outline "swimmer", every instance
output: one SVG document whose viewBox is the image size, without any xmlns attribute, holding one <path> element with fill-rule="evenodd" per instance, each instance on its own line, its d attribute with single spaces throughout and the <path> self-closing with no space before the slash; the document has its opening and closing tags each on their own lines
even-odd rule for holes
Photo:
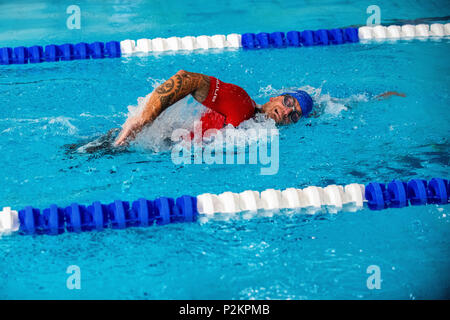
<svg viewBox="0 0 450 320">
<path fill-rule="evenodd" d="M 145 126 L 153 121 L 166 109 L 178 101 L 190 94 L 199 102 L 209 109 L 201 118 L 203 132 L 209 129 L 220 129 L 229 124 L 236 127 L 242 122 L 251 118 L 257 113 L 264 113 L 267 117 L 272 119 L 278 124 L 290 124 L 298 122 L 302 118 L 309 116 L 313 108 L 313 100 L 309 94 L 302 90 L 295 90 L 291 92 L 286 92 L 276 97 L 272 97 L 263 105 L 256 104 L 242 88 L 236 85 L 223 82 L 216 78 L 202 74 L 180 70 L 173 76 L 155 89 L 152 93 L 141 113 L 128 119 L 124 125 L 114 144 L 116 146 L 124 146 L 136 136 Z M 387 92 L 375 97 L 379 99 L 394 95 L 405 96 L 396 92 Z"/>
<path fill-rule="evenodd" d="M 307 92 L 300 90 L 294 90 L 269 99 L 264 105 L 257 105 L 242 88 L 236 85 L 222 82 L 216 78 L 197 73 L 180 70 L 168 80 L 154 90 L 141 113 L 128 119 L 122 129 L 118 128 L 111 129 L 105 134 L 92 140 L 86 140 L 64 146 L 67 154 L 82 153 L 93 154 L 98 156 L 119 154 L 127 151 L 126 146 L 145 126 L 153 121 L 166 109 L 178 101 L 190 94 L 199 102 L 209 109 L 201 116 L 202 128 L 202 134 L 209 129 L 221 129 L 229 123 L 236 127 L 242 122 L 251 118 L 257 113 L 262 113 L 273 120 L 278 124 L 289 124 L 298 122 L 303 117 L 318 117 L 317 110 L 313 112 L 313 100 Z M 381 100 L 395 95 L 405 97 L 402 93 L 390 91 L 373 97 L 374 99 Z"/>
<path fill-rule="evenodd" d="M 124 124 L 113 145 L 122 147 L 135 138 L 137 134 L 148 124 L 155 120 L 163 111 L 175 103 L 190 94 L 199 102 L 210 109 L 201 118 L 203 132 L 209 129 L 220 129 L 229 124 L 236 127 L 242 122 L 251 118 L 257 113 L 264 113 L 267 117 L 272 119 L 278 124 L 289 124 L 298 122 L 301 118 L 308 117 L 313 109 L 313 101 L 310 95 L 302 90 L 295 90 L 291 92 L 286 92 L 278 96 L 270 98 L 264 105 L 257 105 L 242 88 L 233 84 L 223 82 L 216 78 L 202 74 L 181 70 L 154 90 L 141 113 L 128 119 Z M 406 95 L 396 92 L 390 91 L 374 97 L 379 100 L 395 95 L 403 97 Z"/>
<path fill-rule="evenodd" d="M 131 140 L 135 138 L 136 134 L 142 130 L 144 126 L 153 121 L 167 108 L 190 94 L 199 102 L 210 109 L 201 118 L 203 132 L 209 129 L 220 129 L 229 124 L 236 127 L 242 122 L 251 118 L 257 113 L 263 113 L 278 124 L 288 124 L 298 122 L 300 118 L 307 116 L 313 108 L 313 101 L 310 95 L 304 91 L 300 90 L 285 93 L 277 97 L 273 97 L 263 105 L 257 105 L 242 88 L 236 85 L 223 82 L 214 77 L 181 70 L 153 91 L 141 114 L 130 118 L 126 121 L 120 134 L 115 142 L 115 146 L 124 146 Z"/>
</svg>

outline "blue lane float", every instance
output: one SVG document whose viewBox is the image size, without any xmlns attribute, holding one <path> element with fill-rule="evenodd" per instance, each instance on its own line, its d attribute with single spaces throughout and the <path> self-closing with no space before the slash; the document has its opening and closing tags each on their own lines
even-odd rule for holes
<svg viewBox="0 0 450 320">
<path fill-rule="evenodd" d="M 47 62 L 53 62 L 58 61 L 61 55 L 59 46 L 53 45 L 46 45 L 44 51 L 44 57 Z"/>
<path fill-rule="evenodd" d="M 60 53 L 60 60 L 63 61 L 69 61 L 73 60 L 74 56 L 74 46 L 71 44 L 64 44 L 60 46 L 59 45 Z"/>
<path fill-rule="evenodd" d="M 358 29 L 356 28 L 345 28 L 347 29 L 343 29 L 344 33 L 344 38 L 343 38 L 345 42 L 354 43 L 359 42 Z"/>
<path fill-rule="evenodd" d="M 117 58 L 121 56 L 121 54 L 120 43 L 116 41 L 110 41 L 105 43 L 105 50 L 107 57 L 112 58 Z"/>
<path fill-rule="evenodd" d="M 287 43 L 288 46 L 297 47 L 301 46 L 301 35 L 299 31 L 290 31 L 286 33 Z"/>
<path fill-rule="evenodd" d="M 89 49 L 89 44 L 84 42 L 80 43 L 79 43 L 74 46 L 75 51 L 74 52 L 74 58 L 77 59 L 88 59 L 90 58 Z"/>
<path fill-rule="evenodd" d="M 314 31 L 314 44 L 317 45 L 328 45 L 330 44 L 328 36 L 328 30 L 322 29 L 320 30 Z"/>
<path fill-rule="evenodd" d="M 269 36 L 270 42 L 270 44 L 275 48 L 281 48 L 285 47 L 286 42 L 285 39 L 285 34 L 282 32 L 272 32 L 274 33 L 270 33 L 270 38 Z"/>
<path fill-rule="evenodd" d="M 328 37 L 331 43 L 334 44 L 340 44 L 344 43 L 344 38 L 342 29 L 330 29 L 332 30 L 328 30 Z"/>
<path fill-rule="evenodd" d="M 13 58 L 13 63 L 16 64 L 24 64 L 28 62 L 28 51 L 26 47 L 20 46 L 22 47 L 15 47 L 13 53 L 14 53 Z"/>
<path fill-rule="evenodd" d="M 44 61 L 44 52 L 42 47 L 40 46 L 33 46 L 28 48 L 29 62 L 32 63 L 40 63 Z"/>
<path fill-rule="evenodd" d="M 270 34 L 265 32 L 261 32 L 261 33 L 256 34 L 256 40 L 259 48 L 269 48 L 270 46 Z"/>
<path fill-rule="evenodd" d="M 3 47 L 5 48 L 0 48 L 0 64 L 6 65 L 14 63 L 13 62 L 13 49 L 9 47 Z"/>
<path fill-rule="evenodd" d="M 246 49 L 254 49 L 258 47 L 260 45 L 259 44 L 256 39 L 256 35 L 253 33 L 243 33 L 241 39 L 243 48 Z M 268 34 L 262 33 L 258 34 L 264 39 L 263 44 L 264 47 L 268 47 Z M 267 45 L 266 43 L 267 40 Z"/>
</svg>

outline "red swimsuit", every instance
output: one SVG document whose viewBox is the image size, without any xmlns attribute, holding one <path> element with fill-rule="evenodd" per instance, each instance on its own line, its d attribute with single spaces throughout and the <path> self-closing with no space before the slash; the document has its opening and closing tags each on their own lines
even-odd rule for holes
<svg viewBox="0 0 450 320">
<path fill-rule="evenodd" d="M 223 82 L 213 77 L 210 77 L 210 89 L 207 97 L 202 104 L 210 109 L 202 115 L 201 119 L 202 125 L 202 134 L 209 129 L 222 129 L 225 125 L 230 124 L 236 127 L 242 122 L 251 118 L 255 113 L 255 104 L 246 92 L 240 87 L 233 84 Z"/>
</svg>

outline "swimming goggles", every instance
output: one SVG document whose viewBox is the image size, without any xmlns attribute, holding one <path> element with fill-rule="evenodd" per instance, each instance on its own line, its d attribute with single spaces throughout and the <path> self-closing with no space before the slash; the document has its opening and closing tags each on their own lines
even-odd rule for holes
<svg viewBox="0 0 450 320">
<path fill-rule="evenodd" d="M 288 94 L 285 94 L 284 97 L 283 101 L 283 105 L 287 108 L 293 109 L 291 110 L 293 111 L 289 113 L 289 117 L 292 122 L 292 123 L 296 123 L 301 118 L 302 114 L 302 113 L 298 111 L 295 107 L 295 98 L 292 96 Z"/>
</svg>

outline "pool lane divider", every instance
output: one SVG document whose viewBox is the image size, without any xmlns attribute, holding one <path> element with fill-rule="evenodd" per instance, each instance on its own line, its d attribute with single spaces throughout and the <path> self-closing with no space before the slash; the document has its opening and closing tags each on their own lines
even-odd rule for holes
<svg viewBox="0 0 450 320">
<path fill-rule="evenodd" d="M 378 210 L 430 204 L 437 204 L 441 205 L 449 203 L 450 187 L 448 179 L 434 178 L 429 181 L 418 179 L 408 181 L 394 180 L 387 184 L 375 182 L 365 185 L 354 183 L 343 186 L 337 185 L 330 185 L 324 188 L 312 186 L 301 189 L 291 188 L 283 190 L 268 189 L 261 192 L 249 190 L 239 193 L 225 192 L 218 195 L 206 193 L 195 197 L 185 195 L 175 199 L 163 197 L 153 200 L 139 199 L 131 203 L 117 200 L 109 204 L 103 204 L 97 201 L 87 206 L 74 203 L 67 207 L 61 208 L 54 204 L 42 210 L 29 206 L 17 211 L 5 206 L 0 213 L 0 234 L 10 234 L 18 231 L 21 235 L 56 235 L 68 232 L 102 231 L 107 228 L 120 229 L 131 227 L 146 227 L 154 225 L 165 225 L 170 223 L 203 221 L 218 218 L 224 214 L 229 217 L 240 212 L 253 215 L 271 216 L 283 209 L 294 209 L 285 212 L 312 215 L 322 213 L 335 214 L 342 211 L 355 212 L 367 207 L 371 210 Z"/>
<path fill-rule="evenodd" d="M 356 28 L 341 28 L 267 33 L 268 32 L 205 36 L 207 35 L 162 38 L 130 40 L 101 42 L 54 45 L 26 47 L 22 46 L 13 48 L 9 47 L 0 48 L 0 64 L 6 65 L 77 60 L 82 59 L 92 59 L 115 58 L 141 53 L 175 51 L 184 50 L 184 51 L 235 48 L 242 48 L 248 50 L 271 48 L 301 47 L 335 45 L 347 43 L 354 43 L 375 40 L 375 41 L 438 37 L 450 36 L 450 23 L 444 24 L 435 23 L 430 25 L 426 24 L 413 25 L 367 26 Z"/>
<path fill-rule="evenodd" d="M 8 47 L 0 48 L 0 64 L 6 65 L 11 64 L 22 64 L 48 62 L 65 61 L 85 59 L 92 59 L 115 58 L 121 56 L 120 43 L 116 41 L 104 42 L 83 43 L 56 45 L 51 44 L 44 47 L 40 46 L 25 47 L 23 46 L 12 48 Z"/>
</svg>

